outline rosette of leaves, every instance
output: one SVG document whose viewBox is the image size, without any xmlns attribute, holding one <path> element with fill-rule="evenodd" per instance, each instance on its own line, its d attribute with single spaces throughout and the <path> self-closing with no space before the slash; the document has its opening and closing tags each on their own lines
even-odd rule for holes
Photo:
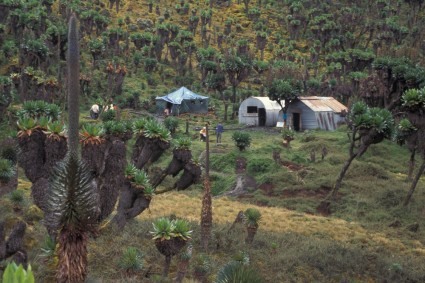
<svg viewBox="0 0 425 283">
<path fill-rule="evenodd" d="M 373 129 L 384 137 L 390 137 L 392 132 L 393 118 L 391 114 L 388 110 L 380 108 L 370 108 L 363 102 L 358 102 L 353 105 L 352 110 L 349 116 L 349 120 L 351 121 L 353 127 L 359 130 L 366 130 Z"/>
<path fill-rule="evenodd" d="M 189 150 L 192 143 L 191 139 L 186 137 L 181 137 L 183 138 L 178 138 L 173 140 L 172 143 L 174 147 L 174 149 L 179 150 Z"/>
<path fill-rule="evenodd" d="M 42 116 L 38 119 L 37 123 L 38 121 L 38 126 L 39 126 L 41 130 L 47 130 L 48 124 L 52 121 L 46 116 Z"/>
<path fill-rule="evenodd" d="M 425 88 L 421 88 L 423 89 L 410 89 L 405 92 L 402 97 L 402 105 L 407 108 L 414 111 L 421 108 L 425 106 Z"/>
<path fill-rule="evenodd" d="M 38 129 L 37 120 L 33 118 L 29 117 L 22 117 L 17 121 L 17 125 L 19 130 L 17 136 L 19 138 L 27 136 L 31 136 L 34 130 Z"/>
<path fill-rule="evenodd" d="M 153 227 L 153 231 L 149 232 L 153 235 L 153 240 L 157 240 L 161 241 L 170 240 L 173 236 L 174 238 L 174 222 L 167 218 L 160 218 L 156 220 L 156 221 L 152 223 Z"/>
<path fill-rule="evenodd" d="M 55 120 L 59 119 L 60 116 L 62 111 L 61 112 L 61 108 L 58 105 L 54 104 L 47 104 L 47 105 L 45 109 L 45 115 L 46 115 L 51 119 L 54 121 Z"/>
<path fill-rule="evenodd" d="M 238 261 L 231 261 L 222 267 L 218 273 L 216 278 L 215 283 L 225 283 L 229 282 L 248 283 L 259 283 L 263 282 L 263 280 L 256 270 L 248 265 Z"/>
<path fill-rule="evenodd" d="M 417 130 L 417 128 L 412 125 L 410 121 L 406 118 L 402 118 L 396 128 L 394 139 L 399 145 L 403 145 L 408 137 L 412 135 L 412 133 L 416 132 Z"/>
<path fill-rule="evenodd" d="M 121 122 L 111 120 L 104 123 L 103 125 L 105 132 L 106 135 L 110 136 L 114 136 L 118 137 L 123 136 L 127 131 L 127 125 Z"/>
<path fill-rule="evenodd" d="M 44 131 L 44 132 L 47 136 L 48 139 L 51 139 L 57 141 L 61 140 L 61 138 L 65 137 L 66 129 L 66 128 L 62 121 L 56 120 L 58 121 L 51 122 L 47 124 L 47 131 Z"/>
<path fill-rule="evenodd" d="M 103 134 L 104 136 L 104 129 L 98 124 L 90 123 L 88 123 L 83 125 L 82 129 L 80 132 L 80 141 L 83 145 L 92 144 L 92 145 L 97 144 L 97 145 L 103 143 L 104 141 Z"/>
<path fill-rule="evenodd" d="M 143 118 L 139 119 L 138 119 L 133 122 L 133 128 L 132 126 L 133 132 L 134 134 L 138 135 L 143 134 L 146 127 L 146 125 L 148 122 L 148 120 Z"/>
<path fill-rule="evenodd" d="M 246 148 L 250 146 L 251 142 L 251 137 L 249 133 L 238 131 L 237 131 L 232 134 L 232 139 L 235 143 L 235 144 L 239 149 L 241 151 L 245 150 Z"/>
<path fill-rule="evenodd" d="M 119 261 L 119 267 L 127 271 L 137 271 L 142 269 L 143 267 L 143 254 L 140 250 L 135 247 L 129 247 L 124 250 L 122 255 Z"/>
<path fill-rule="evenodd" d="M 3 158 L 0 158 L 0 183 L 7 183 L 15 174 L 15 167 L 11 161 Z"/>
<path fill-rule="evenodd" d="M 136 174 L 138 170 L 134 164 L 130 163 L 126 166 L 124 173 L 126 177 L 126 178 L 131 179 L 133 179 Z"/>
<path fill-rule="evenodd" d="M 171 139 L 170 133 L 169 130 L 155 120 L 151 120 L 146 123 L 145 128 L 144 135 L 146 138 L 160 140 L 168 143 Z"/>
<path fill-rule="evenodd" d="M 130 180 L 131 183 L 134 188 L 142 190 L 145 198 L 150 199 L 152 198 L 155 192 L 155 189 L 150 183 L 147 173 L 143 170 L 136 169 L 136 171 L 130 174 L 134 174 Z"/>
<path fill-rule="evenodd" d="M 169 130 L 171 134 L 174 134 L 176 131 L 179 125 L 179 120 L 177 118 L 173 117 L 168 117 L 166 118 L 165 118 L 163 123 L 164 123 L 165 128 Z"/>
<path fill-rule="evenodd" d="M 19 112 L 18 110 L 18 116 L 21 117 L 29 117 L 36 118 L 41 110 L 39 107 L 40 105 L 41 104 L 36 102 L 38 101 L 25 101 L 22 106 L 22 108 Z"/>
</svg>

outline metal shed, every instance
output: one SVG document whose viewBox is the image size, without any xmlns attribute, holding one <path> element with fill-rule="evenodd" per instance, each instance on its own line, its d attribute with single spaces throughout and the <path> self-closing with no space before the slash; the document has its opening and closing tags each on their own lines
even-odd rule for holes
<svg viewBox="0 0 425 283">
<path fill-rule="evenodd" d="M 280 105 L 275 101 L 270 100 L 268 97 L 249 97 L 240 104 L 238 115 L 239 113 L 239 123 L 242 124 L 254 126 L 275 126 L 278 121 L 278 116 L 281 109 Z"/>
<path fill-rule="evenodd" d="M 345 115 L 347 112 L 348 108 L 332 97 L 327 97 L 310 96 L 306 97 L 300 97 L 288 106 L 287 114 L 289 127 L 297 131 L 317 129 L 330 130 L 335 130 L 340 122 L 345 122 Z M 279 120 L 282 121 L 282 111 L 279 114 Z"/>
</svg>

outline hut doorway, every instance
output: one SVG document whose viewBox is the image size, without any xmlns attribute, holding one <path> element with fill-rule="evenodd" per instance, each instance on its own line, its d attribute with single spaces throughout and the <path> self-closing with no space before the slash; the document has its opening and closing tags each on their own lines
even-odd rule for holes
<svg viewBox="0 0 425 283">
<path fill-rule="evenodd" d="M 293 113 L 292 117 L 294 130 L 296 131 L 300 131 L 300 123 L 301 121 L 300 117 L 300 113 Z"/>
<path fill-rule="evenodd" d="M 258 112 L 259 126 L 265 126 L 266 124 L 266 112 L 265 108 L 258 108 Z"/>
</svg>

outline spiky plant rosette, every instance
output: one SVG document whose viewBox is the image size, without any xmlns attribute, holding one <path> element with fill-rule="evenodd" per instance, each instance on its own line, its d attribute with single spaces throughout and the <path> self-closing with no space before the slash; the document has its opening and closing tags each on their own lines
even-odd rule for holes
<svg viewBox="0 0 425 283">
<path fill-rule="evenodd" d="M 61 138 L 65 137 L 66 133 L 66 128 L 62 121 L 57 120 L 47 124 L 47 131 L 43 131 L 47 136 L 47 138 L 51 140 L 59 141 L 62 139 Z"/>
<path fill-rule="evenodd" d="M 417 131 L 417 128 L 412 125 L 410 121 L 406 118 L 402 118 L 396 128 L 394 136 L 394 139 L 398 144 L 403 145 L 407 138 L 412 134 Z"/>
<path fill-rule="evenodd" d="M 45 113 L 48 117 L 54 121 L 59 119 L 61 115 L 61 109 L 58 105 L 54 104 L 48 104 L 46 108 L 46 113 Z"/>
<path fill-rule="evenodd" d="M 90 144 L 93 145 L 97 145 L 103 143 L 104 141 L 103 134 L 104 136 L 104 129 L 98 124 L 91 123 L 88 123 L 84 124 L 81 131 L 80 132 L 80 142 L 84 145 Z"/>
<path fill-rule="evenodd" d="M 174 237 L 180 238 L 186 241 L 190 239 L 191 239 L 192 233 L 194 231 L 190 230 L 190 225 L 188 221 L 183 219 L 176 219 L 171 222 L 174 222 L 174 232 L 173 230 Z"/>
<path fill-rule="evenodd" d="M 125 170 L 124 169 L 124 174 L 128 179 L 133 180 L 135 175 L 137 174 L 138 170 L 138 169 L 134 164 L 130 163 L 128 165 L 127 163 Z"/>
<path fill-rule="evenodd" d="M 410 89 L 406 91 L 405 92 L 402 96 L 401 101 L 402 99 L 402 106 L 412 110 L 414 111 L 425 106 L 425 88 L 421 88 L 423 89 Z"/>
<path fill-rule="evenodd" d="M 37 120 L 33 118 L 29 117 L 22 117 L 17 121 L 17 125 L 19 130 L 17 136 L 19 138 L 27 136 L 31 136 L 32 133 L 37 129 L 38 129 Z"/>
<path fill-rule="evenodd" d="M 140 250 L 135 247 L 129 247 L 124 250 L 122 255 L 119 261 L 119 267 L 127 271 L 131 270 L 134 271 L 141 270 L 143 267 L 143 259 L 144 255 L 143 254 Z"/>
<path fill-rule="evenodd" d="M 262 217 L 260 212 L 258 209 L 252 208 L 248 208 L 244 213 L 245 219 L 244 217 L 244 221 L 247 227 L 258 227 L 260 221 Z"/>
<path fill-rule="evenodd" d="M 0 158 L 0 183 L 6 183 L 14 176 L 16 171 L 15 167 L 11 161 L 6 159 Z"/>
<path fill-rule="evenodd" d="M 143 170 L 141 170 L 137 169 L 135 172 L 131 182 L 132 186 L 135 188 L 143 191 L 143 195 L 147 198 L 150 199 L 153 197 L 155 190 L 150 183 L 149 180 L 147 173 Z"/>
<path fill-rule="evenodd" d="M 189 150 L 192 143 L 191 139 L 187 137 L 182 137 L 180 138 L 174 139 L 172 142 L 174 149 L 179 150 Z"/>
<path fill-rule="evenodd" d="M 99 205 L 99 195 L 96 186 L 93 186 L 92 180 L 92 176 L 89 169 L 85 163 L 72 154 L 68 153 L 64 159 L 58 163 L 52 173 L 47 201 L 48 210 L 45 223 L 55 231 L 61 227 L 65 227 L 70 225 L 77 230 L 81 229 L 85 231 L 87 226 L 92 229 L 97 225 L 97 218 L 100 212 Z"/>
<path fill-rule="evenodd" d="M 124 135 L 127 131 L 127 127 L 125 123 L 113 120 L 111 121 L 104 122 L 103 126 L 105 130 L 105 134 L 108 136 L 112 136 L 119 137 Z"/>
<path fill-rule="evenodd" d="M 156 121 L 154 120 L 150 120 L 152 121 L 148 121 L 145 127 L 144 135 L 145 137 L 150 139 L 154 139 L 168 143 L 171 139 L 171 136 L 169 130 L 167 129 L 162 125 Z"/>
<path fill-rule="evenodd" d="M 133 127 L 132 127 L 134 135 L 140 135 L 144 133 L 146 126 L 146 125 L 148 122 L 148 120 L 143 118 L 139 119 L 138 119 L 133 122 Z"/>
<path fill-rule="evenodd" d="M 154 230 L 149 232 L 152 234 L 153 240 L 163 241 L 165 240 L 169 240 L 174 237 L 174 235 L 175 223 L 170 220 L 170 219 L 164 217 L 158 219 L 152 223 L 153 229 Z"/>
<path fill-rule="evenodd" d="M 51 121 L 51 119 L 50 119 L 46 116 L 42 116 L 38 119 L 37 123 L 38 121 L 38 127 L 39 125 L 40 129 L 44 131 L 47 130 L 48 125 Z"/>
<path fill-rule="evenodd" d="M 257 271 L 249 266 L 237 261 L 231 261 L 222 267 L 218 273 L 215 283 L 227 283 L 231 282 L 246 283 L 260 283 L 264 281 Z"/>
</svg>

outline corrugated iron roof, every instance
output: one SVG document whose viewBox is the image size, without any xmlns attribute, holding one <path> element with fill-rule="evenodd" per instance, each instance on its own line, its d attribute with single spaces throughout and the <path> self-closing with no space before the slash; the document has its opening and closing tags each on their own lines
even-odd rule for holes
<svg viewBox="0 0 425 283">
<path fill-rule="evenodd" d="M 271 100 L 267 97 L 257 97 L 251 96 L 250 98 L 256 99 L 261 101 L 263 105 L 264 105 L 266 109 L 275 109 L 280 110 L 281 108 L 279 104 L 275 101 Z M 282 105 L 284 105 L 284 101 L 282 101 Z"/>
<path fill-rule="evenodd" d="M 345 106 L 334 98 L 332 97 L 305 96 L 307 97 L 299 97 L 299 100 L 303 102 L 305 105 L 311 109 L 316 112 L 327 112 L 331 111 L 336 113 L 340 113 L 345 110 L 346 111 L 348 111 L 347 107 Z"/>
</svg>

